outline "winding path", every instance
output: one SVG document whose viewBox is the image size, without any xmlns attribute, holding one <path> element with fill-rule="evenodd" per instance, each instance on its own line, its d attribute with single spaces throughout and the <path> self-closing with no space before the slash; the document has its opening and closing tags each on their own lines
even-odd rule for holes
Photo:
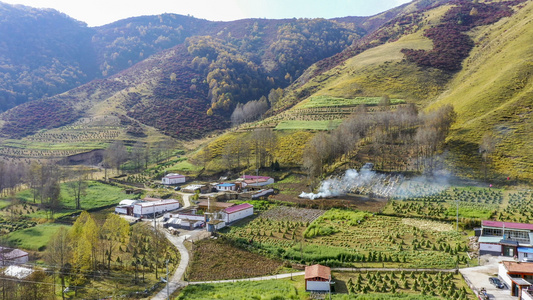
<svg viewBox="0 0 533 300">
<path fill-rule="evenodd" d="M 189 259 L 190 259 L 188 251 L 184 245 L 184 241 L 191 236 L 186 234 L 178 237 L 165 232 L 167 238 L 178 250 L 180 254 L 180 262 L 174 274 L 169 281 L 161 291 L 152 298 L 154 300 L 160 300 L 167 299 L 167 294 L 170 295 L 177 289 L 187 285 L 187 283 L 181 280 L 184 274 L 189 263 Z M 190 203 L 189 199 L 190 195 L 188 194 L 181 194 L 184 204 L 183 208 L 189 207 Z"/>
</svg>

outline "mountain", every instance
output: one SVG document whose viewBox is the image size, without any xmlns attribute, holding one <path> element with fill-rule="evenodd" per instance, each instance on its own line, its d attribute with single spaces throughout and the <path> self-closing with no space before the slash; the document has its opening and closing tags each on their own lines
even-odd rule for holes
<svg viewBox="0 0 533 300">
<path fill-rule="evenodd" d="M 19 42 L 22 47 L 48 54 L 32 63 L 52 75 L 44 78 L 24 71 L 33 67 L 22 64 L 14 65 L 12 79 L 27 76 L 27 89 L 15 89 L 7 82 L 0 82 L 1 91 L 10 97 L 0 98 L 4 109 L 19 104 L 1 115 L 0 130 L 4 138 L 20 139 L 26 137 L 28 141 L 7 141 L 6 148 L 11 156 L 19 146 L 31 144 L 30 140 L 47 140 L 49 131 L 52 136 L 78 136 L 69 132 L 72 124 L 81 122 L 93 130 L 106 130 L 110 125 L 125 140 L 131 139 L 139 128 L 158 130 L 167 135 L 186 140 L 201 137 L 214 130 L 228 128 L 230 114 L 236 105 L 266 96 L 272 88 L 286 87 L 315 62 L 340 52 L 367 32 L 353 22 L 363 20 L 359 18 L 341 20 L 307 19 L 269 20 L 252 19 L 229 22 L 214 22 L 170 14 L 132 18 L 92 29 L 53 10 L 38 10 L 26 7 L 1 4 L 6 15 L 21 15 L 17 18 L 6 19 L 3 29 L 7 33 L 9 27 L 26 26 L 27 30 Z M 57 18 L 70 22 L 65 27 L 56 26 L 54 33 L 42 33 L 40 22 Z M 0 51 L 0 57 L 13 57 L 23 62 L 33 58 L 34 54 L 23 55 L 6 48 L 4 52 Z M 56 78 L 63 75 L 62 85 L 54 90 L 37 90 L 36 81 L 48 87 L 55 86 L 50 80 Z M 80 78 L 77 82 L 64 70 L 75 68 Z M 68 30 L 79 33 L 70 39 L 62 38 Z M 48 68 L 48 61 L 62 63 L 62 67 Z M 31 48 L 36 44 L 42 44 L 45 51 Z M 66 57 L 58 48 L 74 52 Z M 97 120 L 98 127 L 89 126 L 90 120 Z M 386 22 L 385 18 L 372 24 Z M 80 47 L 84 52 L 72 51 Z M 66 127 L 66 133 L 58 127 Z"/>
<path fill-rule="evenodd" d="M 377 97 L 386 96 L 416 104 L 419 108 L 428 112 L 448 104 L 454 107 L 457 117 L 446 143 L 446 159 L 456 172 L 464 176 L 483 177 L 483 169 L 490 163 L 490 177 L 532 180 L 533 148 L 530 142 L 533 137 L 531 110 L 531 64 L 532 54 L 531 33 L 533 29 L 531 9 L 533 5 L 530 1 L 469 1 L 455 0 L 437 2 L 422 8 L 417 6 L 428 1 L 415 1 L 409 4 L 414 9 L 393 19 L 342 52 L 313 65 L 285 91 L 286 95 L 271 112 L 275 116 L 262 122 L 274 126 L 299 114 L 309 101 L 322 97 L 347 99 L 359 97 Z M 483 144 L 489 137 L 494 147 L 490 154 L 484 153 Z"/>
</svg>

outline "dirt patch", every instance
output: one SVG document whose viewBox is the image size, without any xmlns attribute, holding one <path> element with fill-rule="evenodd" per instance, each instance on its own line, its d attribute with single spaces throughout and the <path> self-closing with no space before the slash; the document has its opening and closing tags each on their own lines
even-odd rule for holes
<svg viewBox="0 0 533 300">
<path fill-rule="evenodd" d="M 365 196 L 350 194 L 333 198 L 323 199 L 317 199 L 313 200 L 300 198 L 293 195 L 279 194 L 270 197 L 270 199 L 282 202 L 292 203 L 299 207 L 319 209 L 327 210 L 333 208 L 347 208 L 372 212 L 380 212 L 386 206 L 388 199 L 374 198 Z"/>
</svg>

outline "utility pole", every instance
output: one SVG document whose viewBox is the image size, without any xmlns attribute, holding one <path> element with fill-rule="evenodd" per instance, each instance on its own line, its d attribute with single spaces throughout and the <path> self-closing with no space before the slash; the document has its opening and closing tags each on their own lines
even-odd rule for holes
<svg viewBox="0 0 533 300">
<path fill-rule="evenodd" d="M 456 213 L 456 231 L 458 231 L 458 227 L 459 215 L 459 200 L 456 200 L 456 206 L 457 204 Z"/>
<path fill-rule="evenodd" d="M 167 300 L 170 300 L 169 283 L 170 285 L 169 276 L 169 269 L 168 265 L 169 261 L 167 258 L 166 263 L 166 272 L 167 288 Z"/>
</svg>

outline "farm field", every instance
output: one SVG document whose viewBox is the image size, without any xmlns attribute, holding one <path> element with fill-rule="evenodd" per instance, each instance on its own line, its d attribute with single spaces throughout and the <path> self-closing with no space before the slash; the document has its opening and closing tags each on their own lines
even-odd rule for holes
<svg viewBox="0 0 533 300">
<path fill-rule="evenodd" d="M 446 219 L 454 219 L 457 212 L 457 202 L 459 205 L 459 218 L 482 219 L 489 219 L 502 209 L 504 197 L 503 189 L 470 187 L 451 187 L 438 191 L 436 187 L 426 186 L 424 191 L 424 187 L 417 187 L 417 189 L 412 189 L 402 186 L 394 200 L 391 200 L 385 209 L 384 213 L 402 216 L 428 217 Z M 417 193 L 422 194 L 426 196 L 418 196 Z"/>
<path fill-rule="evenodd" d="M 187 281 L 205 281 L 229 279 L 236 279 L 276 274 L 283 265 L 283 261 L 270 259 L 258 254 L 243 250 L 231 245 L 230 242 L 222 239 L 208 239 L 195 242 L 193 246 L 193 253 L 192 258 L 185 276 Z"/>
<path fill-rule="evenodd" d="M 337 128 L 341 124 L 343 120 L 335 119 L 333 120 L 291 120 L 281 121 L 275 128 L 275 130 L 331 130 Z"/>
<path fill-rule="evenodd" d="M 375 106 L 379 104 L 382 98 L 380 97 L 363 97 L 349 98 L 345 98 L 326 96 L 312 96 L 302 102 L 295 107 L 300 108 L 306 108 L 329 107 L 354 106 L 360 105 Z M 390 99 L 390 104 L 393 105 L 402 104 L 406 102 L 402 99 Z"/>
<path fill-rule="evenodd" d="M 303 299 L 308 299 L 309 294 L 305 292 L 305 285 L 303 276 L 295 276 L 293 280 L 289 279 L 270 280 L 266 281 L 243 282 L 227 283 L 211 284 L 189 285 L 183 289 L 177 299 L 207 300 L 216 299 L 228 300 L 239 299 Z"/>
<path fill-rule="evenodd" d="M 374 215 L 365 212 L 331 209 L 309 224 L 299 221 L 279 221 L 273 218 L 265 218 L 262 213 L 254 220 L 234 226 L 225 235 L 242 246 L 268 256 L 306 264 L 313 263 L 320 263 L 332 266 L 380 267 L 387 265 L 405 268 L 453 268 L 457 265 L 466 265 L 468 261 L 466 255 L 467 248 L 466 237 L 455 231 L 453 225 L 446 223 L 419 219 Z"/>
<path fill-rule="evenodd" d="M 349 295 L 337 295 L 332 299 L 360 299 L 356 296 L 362 294 L 377 293 L 376 298 L 367 298 L 370 299 L 390 299 L 385 297 L 399 294 L 412 296 L 421 299 L 448 299 L 453 300 L 472 299 L 476 299 L 474 295 L 464 281 L 460 274 L 440 272 L 412 272 L 408 271 L 388 272 L 337 272 L 333 271 L 332 276 L 336 284 L 336 292 L 341 293 L 348 293 Z M 389 298 L 392 299 L 404 299 L 402 298 Z M 378 298 L 380 294 L 383 298 Z"/>
</svg>

